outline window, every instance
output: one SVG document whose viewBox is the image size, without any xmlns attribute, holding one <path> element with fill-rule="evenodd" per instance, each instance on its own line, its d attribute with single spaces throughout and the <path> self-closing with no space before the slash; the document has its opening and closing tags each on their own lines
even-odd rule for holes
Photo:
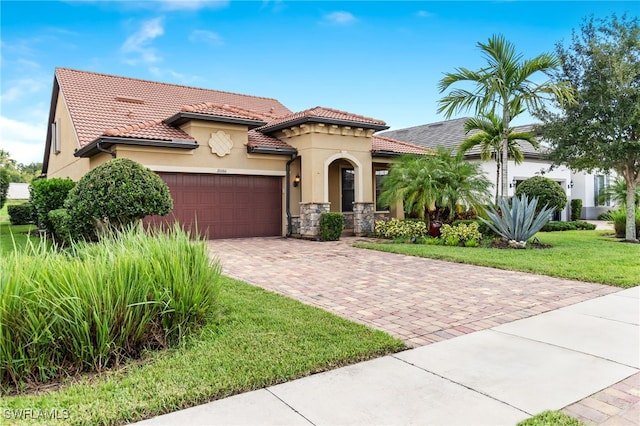
<svg viewBox="0 0 640 426">
<path fill-rule="evenodd" d="M 609 185 L 609 177 L 605 175 L 594 175 L 594 206 L 611 206 L 611 201 L 607 194 L 607 188 Z"/>
<path fill-rule="evenodd" d="M 341 171 L 341 188 L 342 200 L 341 202 L 342 212 L 353 212 L 353 203 L 355 200 L 355 176 L 354 169 L 347 168 L 343 168 Z"/>
<path fill-rule="evenodd" d="M 389 210 L 389 205 L 381 205 L 378 201 L 380 195 L 382 190 L 382 183 L 388 174 L 389 171 L 386 169 L 376 169 L 375 172 L 375 185 L 376 207 L 376 211 L 382 211 Z"/>
<path fill-rule="evenodd" d="M 60 142 L 60 124 L 58 119 L 57 119 L 52 123 L 51 124 L 51 146 L 54 153 L 55 154 L 59 154 L 61 151 Z"/>
</svg>

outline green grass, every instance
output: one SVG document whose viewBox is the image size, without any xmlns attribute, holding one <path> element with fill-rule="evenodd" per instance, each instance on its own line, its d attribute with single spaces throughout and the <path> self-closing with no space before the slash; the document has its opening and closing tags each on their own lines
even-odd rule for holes
<svg viewBox="0 0 640 426">
<path fill-rule="evenodd" d="M 618 239 L 603 235 L 602 231 L 566 231 L 564 232 L 538 233 L 537 236 L 542 243 L 552 245 L 551 249 L 535 249 L 515 250 L 497 249 L 482 247 L 472 248 L 414 244 L 380 244 L 362 243 L 355 246 L 383 251 L 504 269 L 522 271 L 551 276 L 605 284 L 626 288 L 640 285 L 640 245 L 636 244 L 623 243 Z"/>
<path fill-rule="evenodd" d="M 17 413 L 19 409 L 34 408 L 48 414 L 57 409 L 60 416 L 67 417 L 55 424 L 123 424 L 271 385 L 404 349 L 404 343 L 382 332 L 353 323 L 321 310 L 229 278 L 223 277 L 220 290 L 221 312 L 195 335 L 188 338 L 179 348 L 146 354 L 144 363 L 134 362 L 119 370 L 83 378 L 76 383 L 66 385 L 60 390 L 38 395 L 5 396 L 0 403 L 1 413 Z M 32 423 L 33 419 L 23 419 L 24 423 Z"/>
<path fill-rule="evenodd" d="M 35 229 L 35 225 L 23 225 L 13 226 L 8 223 L 0 223 L 0 256 L 6 253 L 12 252 L 16 247 L 20 250 L 25 247 L 28 243 L 30 241 L 35 244 L 39 243 L 39 238 L 30 235 L 29 232 Z"/>
<path fill-rule="evenodd" d="M 582 426 L 585 424 L 577 419 L 558 411 L 545 411 L 534 416 L 526 420 L 519 422 L 516 426 Z"/>
</svg>

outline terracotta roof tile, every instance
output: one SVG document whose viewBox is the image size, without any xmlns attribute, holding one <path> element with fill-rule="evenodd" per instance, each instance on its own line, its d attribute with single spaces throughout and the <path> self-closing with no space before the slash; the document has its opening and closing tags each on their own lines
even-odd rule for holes
<svg viewBox="0 0 640 426">
<path fill-rule="evenodd" d="M 293 123 L 305 118 L 310 118 L 336 120 L 347 122 L 360 123 L 364 125 L 387 126 L 384 121 L 356 114 L 329 108 L 317 106 L 317 107 L 294 113 L 282 116 L 271 121 L 268 124 L 258 129 L 267 131 L 272 130 L 288 123 Z"/>
<path fill-rule="evenodd" d="M 266 135 L 255 130 L 249 130 L 248 135 L 248 146 L 253 147 L 262 147 L 285 148 L 289 148 L 293 149 L 293 147 L 277 138 Z"/>
<path fill-rule="evenodd" d="M 176 114 L 186 105 L 195 105 L 209 102 L 218 105 L 232 105 L 239 110 L 252 111 L 258 114 L 264 114 L 266 118 L 288 115 L 291 111 L 274 99 L 232 93 L 149 81 L 61 68 L 56 68 L 56 77 L 70 113 L 81 147 L 86 145 L 103 134 L 106 129 L 120 129 L 146 122 L 166 119 Z M 171 138 L 167 127 L 159 125 L 153 127 L 160 137 Z M 147 129 L 143 134 L 149 134 Z M 128 131 L 127 135 L 134 134 Z"/>
<path fill-rule="evenodd" d="M 186 105 L 182 107 L 182 111 L 189 112 L 194 112 L 219 116 L 254 119 L 257 120 L 268 121 L 276 117 L 273 113 L 269 112 L 265 113 L 226 104 L 217 104 L 210 102 L 201 103 L 192 105 Z"/>
<path fill-rule="evenodd" d="M 392 152 L 402 154 L 426 154 L 432 151 L 429 149 L 415 145 L 393 139 L 377 135 L 372 135 L 372 152 L 381 151 Z"/>
<path fill-rule="evenodd" d="M 158 140 L 166 140 L 170 141 L 175 139 L 194 140 L 194 138 L 181 130 L 170 126 L 159 120 L 151 120 L 143 122 L 111 129 L 108 129 L 103 132 L 104 135 L 109 136 Z"/>
</svg>

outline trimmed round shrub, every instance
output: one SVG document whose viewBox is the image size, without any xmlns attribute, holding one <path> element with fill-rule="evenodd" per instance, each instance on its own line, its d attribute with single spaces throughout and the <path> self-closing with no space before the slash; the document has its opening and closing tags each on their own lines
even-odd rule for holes
<svg viewBox="0 0 640 426">
<path fill-rule="evenodd" d="M 339 240 L 343 230 L 344 226 L 344 217 L 341 213 L 334 212 L 330 213 L 323 213 L 321 214 L 319 226 L 320 226 L 320 234 L 321 240 L 326 241 L 335 241 Z"/>
<path fill-rule="evenodd" d="M 173 209 L 173 203 L 168 186 L 157 174 L 138 163 L 129 159 L 121 158 L 112 160 L 97 167 L 86 174 L 70 192 L 65 205 L 69 212 L 72 228 L 79 231 L 86 238 L 94 238 L 98 223 L 107 224 L 116 229 L 120 229 L 149 215 L 166 215 Z"/>
<path fill-rule="evenodd" d="M 0 208 L 1 208 L 5 205 L 9 184 L 9 177 L 5 169 L 0 168 Z"/>
<path fill-rule="evenodd" d="M 567 196 L 561 185 L 549 178 L 539 176 L 535 176 L 522 182 L 516 189 L 515 196 L 527 195 L 529 199 L 538 198 L 537 211 L 541 210 L 546 205 L 550 208 L 556 211 L 560 211 L 564 209 L 567 203 Z"/>
<path fill-rule="evenodd" d="M 7 211 L 9 216 L 11 225 L 24 225 L 33 223 L 33 206 L 29 202 L 21 204 L 11 205 L 7 206 Z"/>
<path fill-rule="evenodd" d="M 29 188 L 30 194 L 30 200 L 33 207 L 38 225 L 42 229 L 44 229 L 51 233 L 54 233 L 54 227 L 49 219 L 48 215 L 50 211 L 62 208 L 67 197 L 71 189 L 75 186 L 75 182 L 68 178 L 53 178 L 49 179 L 37 179 L 32 182 Z"/>
</svg>

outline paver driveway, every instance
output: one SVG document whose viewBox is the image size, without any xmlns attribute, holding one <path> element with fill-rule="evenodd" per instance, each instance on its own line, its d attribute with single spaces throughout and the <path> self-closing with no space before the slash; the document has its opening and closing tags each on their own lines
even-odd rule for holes
<svg viewBox="0 0 640 426">
<path fill-rule="evenodd" d="M 210 252 L 222 261 L 225 274 L 327 310 L 341 316 L 385 331 L 403 340 L 410 346 L 420 346 L 527 317 L 621 290 L 613 287 L 536 275 L 353 248 L 351 244 L 365 239 L 348 237 L 336 242 L 315 242 L 295 239 L 273 238 L 257 238 L 210 241 Z"/>
</svg>

